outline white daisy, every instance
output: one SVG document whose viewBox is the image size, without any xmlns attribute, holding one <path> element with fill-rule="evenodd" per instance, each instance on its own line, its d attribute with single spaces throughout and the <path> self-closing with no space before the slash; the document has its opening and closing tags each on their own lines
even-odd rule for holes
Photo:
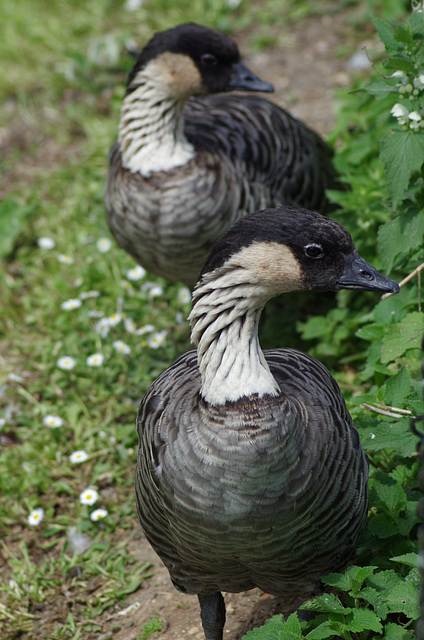
<svg viewBox="0 0 424 640">
<path fill-rule="evenodd" d="M 51 415 L 47 415 L 43 420 L 43 424 L 51 428 L 57 428 L 62 426 L 63 425 L 63 421 L 61 417 Z"/>
<path fill-rule="evenodd" d="M 184 287 L 179 290 L 177 298 L 178 302 L 184 304 L 190 303 L 191 299 L 191 293 L 189 288 L 185 287 Z"/>
<path fill-rule="evenodd" d="M 153 332 L 155 328 L 154 325 L 148 324 L 140 328 L 136 331 L 136 335 L 144 335 L 144 334 Z"/>
<path fill-rule="evenodd" d="M 88 357 L 86 362 L 88 366 L 93 367 L 99 367 L 103 364 L 104 358 L 103 354 L 99 353 L 94 353 L 96 354 L 93 354 Z"/>
<path fill-rule="evenodd" d="M 108 238 L 102 238 L 98 239 L 96 244 L 97 248 L 101 253 L 105 253 L 109 251 L 112 245 L 111 240 Z"/>
<path fill-rule="evenodd" d="M 29 525 L 34 526 L 38 526 L 40 523 L 44 518 L 44 511 L 41 507 L 37 509 L 33 509 L 30 513 L 28 517 L 28 521 Z"/>
<path fill-rule="evenodd" d="M 151 335 L 147 338 L 147 343 L 150 348 L 156 349 L 160 347 L 161 345 L 165 343 L 167 331 L 166 330 L 162 330 L 164 331 L 157 332 Z"/>
<path fill-rule="evenodd" d="M 63 356 L 57 360 L 57 366 L 61 369 L 65 370 L 69 370 L 73 369 L 76 363 L 76 362 L 73 357 L 67 356 Z"/>
<path fill-rule="evenodd" d="M 128 333 L 135 334 L 137 329 L 136 326 L 135 322 L 130 318 L 125 318 L 124 320 L 124 324 L 125 328 Z"/>
<path fill-rule="evenodd" d="M 46 237 L 40 237 L 37 242 L 38 246 L 43 249 L 51 249 L 55 247 L 55 242 L 52 238 Z"/>
<path fill-rule="evenodd" d="M 108 513 L 106 509 L 105 509 L 100 508 L 95 510 L 91 513 L 90 518 L 92 521 L 96 521 L 102 519 L 107 516 Z"/>
<path fill-rule="evenodd" d="M 149 298 L 152 299 L 152 298 L 161 296 L 163 293 L 163 287 L 160 285 L 156 285 L 152 287 L 151 287 L 149 291 Z"/>
<path fill-rule="evenodd" d="M 129 354 L 131 351 L 130 347 L 124 342 L 122 340 L 118 340 L 113 342 L 113 347 L 119 352 L 123 354 Z"/>
<path fill-rule="evenodd" d="M 83 450 L 80 450 L 73 452 L 69 457 L 70 462 L 73 464 L 81 463 L 87 460 L 88 458 L 88 454 Z"/>
<path fill-rule="evenodd" d="M 107 317 L 107 320 L 110 326 L 116 326 L 121 321 L 122 317 L 123 316 L 119 313 L 117 312 Z"/>
<path fill-rule="evenodd" d="M 128 280 L 133 281 L 137 281 L 141 279 L 145 276 L 146 272 L 144 268 L 139 265 L 138 265 L 133 268 L 127 271 L 126 276 Z"/>
<path fill-rule="evenodd" d="M 58 257 L 58 261 L 63 264 L 67 264 L 69 265 L 74 263 L 74 259 L 73 258 L 69 256 L 64 254 L 60 254 Z"/>
<path fill-rule="evenodd" d="M 102 337 L 106 337 L 108 334 L 110 330 L 110 324 L 108 318 L 101 318 L 95 325 L 95 329 L 97 333 L 99 333 Z"/>
<path fill-rule="evenodd" d="M 82 504 L 93 505 L 97 500 L 99 496 L 98 492 L 94 489 L 93 488 L 89 488 L 85 490 L 80 494 L 80 503 Z"/>
<path fill-rule="evenodd" d="M 77 299 L 70 299 L 66 301 L 61 304 L 61 309 L 66 310 L 72 310 L 80 307 L 82 303 L 80 299 L 76 298 Z"/>
</svg>

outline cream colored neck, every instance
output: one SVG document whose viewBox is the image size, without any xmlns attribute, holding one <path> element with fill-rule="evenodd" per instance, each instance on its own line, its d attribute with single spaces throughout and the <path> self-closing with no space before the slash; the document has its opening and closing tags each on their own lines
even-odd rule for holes
<svg viewBox="0 0 424 640">
<path fill-rule="evenodd" d="M 196 154 L 193 146 L 186 140 L 183 130 L 183 113 L 184 101 L 173 98 L 158 84 L 148 75 L 144 79 L 142 75 L 137 78 L 139 86 L 125 97 L 123 102 L 119 127 L 119 139 L 121 150 L 123 166 L 134 173 L 138 172 L 147 178 L 152 172 L 165 171 L 185 164 Z"/>
<path fill-rule="evenodd" d="M 224 274 L 217 279 L 202 284 L 196 288 L 193 297 L 194 303 L 190 318 L 192 330 L 191 338 L 198 351 L 198 363 L 202 379 L 201 394 L 208 403 L 220 406 L 228 401 L 236 401 L 243 397 L 268 395 L 275 396 L 279 394 L 279 388 L 269 369 L 258 340 L 258 325 L 261 312 L 267 299 L 260 287 L 248 283 L 233 285 L 233 274 Z"/>
</svg>

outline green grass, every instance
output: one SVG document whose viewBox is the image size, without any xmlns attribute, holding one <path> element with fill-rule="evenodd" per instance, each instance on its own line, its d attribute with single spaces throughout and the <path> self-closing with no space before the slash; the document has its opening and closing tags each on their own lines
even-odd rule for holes
<svg viewBox="0 0 424 640">
<path fill-rule="evenodd" d="M 137 561 L 134 551 L 141 536 L 135 512 L 133 482 L 137 441 L 134 424 L 138 403 L 150 383 L 177 355 L 190 347 L 186 318 L 190 309 L 183 287 L 147 275 L 135 282 L 126 275 L 135 263 L 112 241 L 108 252 L 99 251 L 97 240 L 110 237 L 105 220 L 103 200 L 108 150 L 115 136 L 125 77 L 132 61 L 123 48 L 130 38 L 139 46 L 154 31 L 191 19 L 231 33 L 243 33 L 253 49 L 276 43 L 286 22 L 299 20 L 310 11 L 326 11 L 325 3 L 268 0 L 265 4 L 243 1 L 233 10 L 226 1 L 150 0 L 134 13 L 123 10 L 123 3 L 110 0 L 55 2 L 20 0 L 0 4 L 0 22 L 7 25 L 0 41 L 0 56 L 7 71 L 0 79 L 1 111 L 3 122 L 2 194 L 7 196 L 0 206 L 0 251 L 3 258 L 0 280 L 3 313 L 0 318 L 0 558 L 0 625 L 2 638 L 91 638 L 114 629 L 103 613 L 132 593 L 149 577 L 149 567 Z M 331 317 L 336 337 L 336 352 L 329 336 L 322 349 L 335 360 L 346 338 L 340 326 L 344 312 L 337 308 Z M 95 328 L 101 317 L 121 316 L 104 337 Z M 92 486 L 100 495 L 94 505 L 80 504 L 80 493 Z M 153 617 L 140 631 L 142 639 L 159 630 L 160 621 Z M 38 526 L 29 526 L 28 515 L 36 508 L 44 508 L 44 518 Z M 105 358 L 100 368 L 87 365 L 87 357 L 98 352 Z M 64 424 L 56 429 L 42 423 L 48 415 L 60 417 Z M 62 370 L 57 361 L 66 355 L 75 360 L 74 369 Z M 89 515 L 100 506 L 107 510 L 107 516 L 93 523 Z M 71 310 L 62 309 L 63 302 L 83 297 L 81 306 Z M 83 449 L 88 459 L 78 464 L 70 462 L 70 455 Z M 41 249 L 37 241 L 44 236 L 54 240 L 55 248 Z M 112 344 L 119 339 L 129 347 L 129 353 L 119 352 Z M 412 485 L 414 474 L 399 465 L 399 470 Z M 136 328 L 153 327 L 137 334 L 127 328 L 130 318 Z M 343 9 L 343 3 L 328 3 L 331 11 Z M 161 336 L 158 345 L 149 343 L 155 332 Z M 353 378 L 351 369 L 342 373 L 345 382 Z M 352 332 L 364 322 L 352 318 Z M 384 467 L 384 462 L 377 452 L 376 464 Z M 365 387 L 356 381 L 355 394 Z M 80 296 L 95 290 L 98 295 Z M 157 288 L 154 296 L 149 282 Z"/>
</svg>

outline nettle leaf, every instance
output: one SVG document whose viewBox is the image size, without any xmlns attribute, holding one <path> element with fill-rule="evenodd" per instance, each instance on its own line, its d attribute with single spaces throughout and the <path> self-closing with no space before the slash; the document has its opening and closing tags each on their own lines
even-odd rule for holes
<svg viewBox="0 0 424 640">
<path fill-rule="evenodd" d="M 373 324 L 369 324 L 362 327 L 356 331 L 355 335 L 362 339 L 367 340 L 373 342 L 376 340 L 381 340 L 384 335 L 385 331 L 385 325 Z"/>
<path fill-rule="evenodd" d="M 394 86 L 383 80 L 375 80 L 365 87 L 365 91 L 377 99 L 381 99 L 385 97 L 391 93 L 398 93 L 398 89 Z"/>
<path fill-rule="evenodd" d="M 402 71 L 406 73 L 411 73 L 415 71 L 414 63 L 405 56 L 401 55 L 393 55 L 386 59 L 383 64 L 386 68 L 398 70 Z"/>
<path fill-rule="evenodd" d="M 360 433 L 362 445 L 366 451 L 378 451 L 384 449 L 390 449 L 394 450 L 400 455 L 404 457 L 415 457 L 416 451 L 417 438 L 410 430 L 409 418 L 402 418 L 394 422 L 381 421 L 374 424 L 368 429 L 361 428 Z"/>
<path fill-rule="evenodd" d="M 424 212 L 412 212 L 390 221 L 385 224 L 380 226 L 378 232 L 378 247 L 381 257 L 384 269 L 390 271 L 397 256 L 402 253 L 408 253 L 412 250 L 417 248 L 421 245 L 424 232 Z M 402 305 L 399 298 L 393 296 L 384 301 L 397 300 L 398 307 Z"/>
<path fill-rule="evenodd" d="M 303 637 L 299 620 L 296 613 L 293 613 L 285 622 L 283 615 L 279 614 L 272 617 L 262 626 L 252 630 L 243 636 L 243 640 L 302 640 Z"/>
<path fill-rule="evenodd" d="M 392 53 L 398 52 L 401 48 L 399 44 L 395 39 L 395 32 L 393 26 L 389 23 L 377 17 L 373 17 L 372 20 L 375 27 L 378 35 L 380 39 L 383 43 L 387 52 Z"/>
<path fill-rule="evenodd" d="M 381 539 L 389 538 L 398 534 L 398 528 L 392 521 L 387 514 L 381 513 L 374 516 L 370 519 L 367 525 L 367 529 L 371 534 L 376 536 Z"/>
<path fill-rule="evenodd" d="M 376 613 L 366 608 L 355 608 L 348 617 L 348 629 L 353 632 L 358 633 L 364 630 L 371 630 L 378 633 L 382 631 L 383 627 L 379 618 Z"/>
<path fill-rule="evenodd" d="M 374 479 L 371 484 L 371 491 L 378 496 L 380 505 L 388 514 L 394 518 L 397 518 L 401 510 L 405 508 L 407 502 L 407 498 L 404 490 L 401 485 L 391 478 L 386 478 L 384 482 Z"/>
<path fill-rule="evenodd" d="M 414 637 L 414 630 L 408 630 L 401 626 L 397 624 L 393 623 L 388 623 L 384 629 L 384 635 L 382 640 L 412 640 Z"/>
<path fill-rule="evenodd" d="M 395 206 L 402 197 L 408 187 L 411 175 L 414 172 L 420 170 L 424 161 L 424 132 L 420 131 L 399 130 L 386 134 L 381 140 L 381 144 L 380 157 L 385 167 L 385 172 L 388 182 L 389 192 Z"/>
<path fill-rule="evenodd" d="M 389 405 L 395 407 L 403 408 L 402 406 L 410 393 L 412 388 L 411 379 L 405 367 L 402 367 L 398 373 L 387 381 L 384 394 L 385 402 Z"/>
<path fill-rule="evenodd" d="M 398 323 L 389 327 L 388 332 L 383 339 L 381 361 L 384 365 L 403 355 L 409 349 L 414 349 L 420 347 L 424 330 L 424 314 L 417 312 L 412 312 L 408 314 Z"/>
<path fill-rule="evenodd" d="M 398 562 L 414 568 L 418 568 L 418 563 L 419 557 L 417 553 L 408 553 L 390 558 L 390 560 L 394 562 Z"/>
<path fill-rule="evenodd" d="M 407 45 L 412 46 L 414 43 L 413 35 L 411 30 L 409 26 L 406 26 L 402 24 L 398 24 L 395 30 L 394 35 L 394 40 L 397 42 L 403 43 Z"/>
<path fill-rule="evenodd" d="M 419 617 L 418 596 L 418 590 L 416 586 L 409 582 L 402 580 L 401 582 L 394 586 L 386 596 L 386 600 L 391 612 L 402 613 L 414 620 Z"/>
<path fill-rule="evenodd" d="M 334 594 L 322 594 L 324 595 L 317 596 L 306 602 L 300 607 L 302 610 L 306 610 L 330 613 L 341 613 L 346 614 L 352 612 L 351 608 L 344 607 L 339 598 Z M 351 586 L 348 582 L 348 588 Z M 327 575 L 326 579 L 328 579 Z M 324 584 L 325 580 L 323 580 Z"/>
<path fill-rule="evenodd" d="M 336 633 L 342 630 L 343 625 L 340 623 L 336 623 L 332 621 L 326 620 L 306 635 L 307 640 L 324 640 L 328 638 L 334 638 Z M 337 637 L 346 637 L 344 636 L 336 636 Z"/>
<path fill-rule="evenodd" d="M 366 587 L 362 589 L 358 595 L 360 598 L 371 604 L 376 613 L 382 621 L 387 617 L 389 611 L 388 607 L 377 590 L 371 587 Z"/>
</svg>

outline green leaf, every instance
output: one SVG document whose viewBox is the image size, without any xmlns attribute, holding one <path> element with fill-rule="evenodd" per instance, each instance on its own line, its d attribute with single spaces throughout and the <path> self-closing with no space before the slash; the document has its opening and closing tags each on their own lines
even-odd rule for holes
<svg viewBox="0 0 424 640">
<path fill-rule="evenodd" d="M 413 62 L 405 56 L 401 55 L 393 55 L 384 61 L 384 66 L 389 69 L 399 70 L 407 73 L 411 73 L 415 70 Z"/>
<path fill-rule="evenodd" d="M 12 252 L 16 239 L 22 231 L 26 224 L 28 219 L 35 211 L 38 205 L 34 202 L 29 204 L 23 205 L 19 204 L 14 198 L 6 198 L 0 205 L 0 258 L 5 258 Z"/>
<path fill-rule="evenodd" d="M 397 256 L 403 252 L 408 253 L 412 250 L 421 246 L 424 233 L 424 212 L 412 212 L 397 218 L 381 226 L 378 231 L 378 248 L 381 255 L 385 270 L 390 271 Z M 401 296 L 393 296 L 382 302 L 392 301 L 392 304 L 398 305 L 402 305 Z"/>
<path fill-rule="evenodd" d="M 303 636 L 301 631 L 301 627 L 296 613 L 293 613 L 285 622 L 283 616 L 280 614 L 274 616 L 270 619 L 262 626 L 252 630 L 243 636 L 242 640 L 302 640 Z"/>
<path fill-rule="evenodd" d="M 322 612 L 329 613 L 341 613 L 345 614 L 351 612 L 351 608 L 344 607 L 339 598 L 334 594 L 324 594 L 315 597 L 310 600 L 306 602 L 300 607 L 302 610 L 306 610 Z"/>
<path fill-rule="evenodd" d="M 395 562 L 399 562 L 406 565 L 415 568 L 419 567 L 418 566 L 419 556 L 415 553 L 408 553 L 390 558 L 391 561 Z"/>
<path fill-rule="evenodd" d="M 398 24 L 395 30 L 394 34 L 394 38 L 396 42 L 404 43 L 405 44 L 411 46 L 414 44 L 413 36 L 410 28 L 402 24 Z"/>
<path fill-rule="evenodd" d="M 398 373 L 387 381 L 384 394 L 385 402 L 389 405 L 395 407 L 403 408 L 404 401 L 405 401 L 411 391 L 412 386 L 410 377 L 405 367 L 402 367 Z"/>
<path fill-rule="evenodd" d="M 394 450 L 400 455 L 406 457 L 415 457 L 416 453 L 417 438 L 410 430 L 410 423 L 408 418 L 403 418 L 393 422 L 389 422 L 384 420 L 374 423 L 368 429 L 361 428 L 360 433 L 362 445 L 366 451 L 379 451 L 383 449 L 389 449 Z"/>
<path fill-rule="evenodd" d="M 420 169 L 424 161 L 424 132 L 416 132 L 411 130 L 401 131 L 397 130 L 389 133 L 384 136 L 381 141 L 381 146 L 380 157 L 385 167 L 385 173 L 388 181 L 389 191 L 395 206 L 402 197 L 408 187 L 409 181 L 412 173 Z"/>
<path fill-rule="evenodd" d="M 398 89 L 384 80 L 375 80 L 365 87 L 365 91 L 377 99 L 381 99 L 385 97 L 391 93 L 398 93 Z"/>
<path fill-rule="evenodd" d="M 381 539 L 389 538 L 398 534 L 398 528 L 392 521 L 386 513 L 380 513 L 370 519 L 368 523 L 367 528 L 370 534 L 374 535 Z"/>
<path fill-rule="evenodd" d="M 403 580 L 392 588 L 386 597 L 387 602 L 391 612 L 402 613 L 413 620 L 417 619 L 419 615 L 418 600 L 418 590 L 415 585 Z"/>
<path fill-rule="evenodd" d="M 367 630 L 371 630 L 378 633 L 382 631 L 383 628 L 380 619 L 376 614 L 376 613 L 366 608 L 355 608 L 348 617 L 347 622 L 349 631 L 357 633 Z"/>
<path fill-rule="evenodd" d="M 387 615 L 389 610 L 387 605 L 377 590 L 371 587 L 366 587 L 361 590 L 358 597 L 371 604 L 376 613 L 382 621 L 387 617 Z"/>
<path fill-rule="evenodd" d="M 397 43 L 394 36 L 395 34 L 392 25 L 377 17 L 373 17 L 372 20 L 377 32 L 380 39 L 383 43 L 387 52 L 392 53 L 399 51 L 400 47 L 398 41 Z"/>
<path fill-rule="evenodd" d="M 385 325 L 369 324 L 357 330 L 356 335 L 362 339 L 367 340 L 373 342 L 376 340 L 381 340 L 384 335 Z"/>
<path fill-rule="evenodd" d="M 405 354 L 410 349 L 415 349 L 420 347 L 424 330 L 424 314 L 419 312 L 411 312 L 404 317 L 399 323 L 389 327 L 387 335 L 383 339 L 381 361 L 384 365 Z"/>
<path fill-rule="evenodd" d="M 391 478 L 386 478 L 384 482 L 374 479 L 371 484 L 371 489 L 372 493 L 377 495 L 379 500 L 380 505 L 388 514 L 394 518 L 397 518 L 401 510 L 405 507 L 407 500 L 405 492 L 401 485 Z"/>
<path fill-rule="evenodd" d="M 343 625 L 335 623 L 332 621 L 326 620 L 305 636 L 309 640 L 324 640 L 328 638 L 342 638 L 347 636 L 334 635 L 339 631 L 342 632 Z"/>
<path fill-rule="evenodd" d="M 394 623 L 388 623 L 384 629 L 385 634 L 382 640 L 413 640 L 414 632 L 410 630 L 405 629 L 404 627 Z"/>
</svg>

